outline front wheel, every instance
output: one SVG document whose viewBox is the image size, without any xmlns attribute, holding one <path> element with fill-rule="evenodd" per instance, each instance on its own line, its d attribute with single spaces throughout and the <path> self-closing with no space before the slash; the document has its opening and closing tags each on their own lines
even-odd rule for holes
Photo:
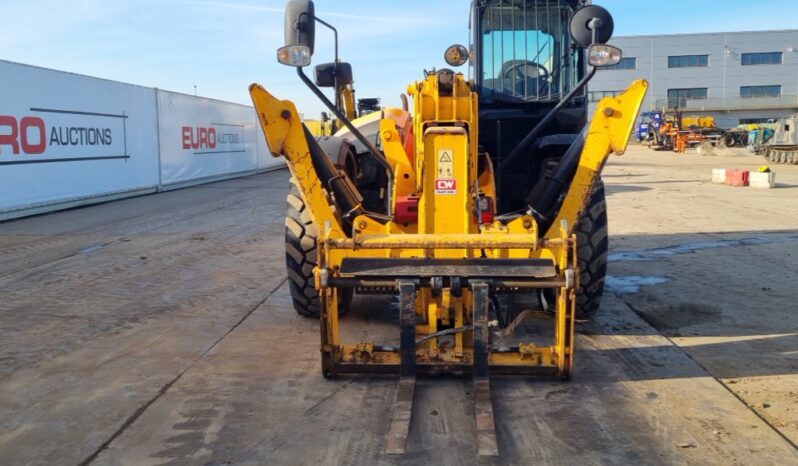
<svg viewBox="0 0 798 466">
<path fill-rule="evenodd" d="M 309 212 L 309 208 L 306 204 L 293 178 L 289 182 L 289 191 L 287 197 L 287 206 L 285 236 L 286 262 L 287 274 L 293 305 L 297 314 L 305 317 L 318 318 L 320 314 L 320 299 L 319 292 L 315 289 L 313 270 L 317 263 L 317 240 L 318 234 Z M 339 290 L 339 313 L 343 315 L 347 311 L 353 295 L 353 289 Z"/>
<path fill-rule="evenodd" d="M 577 240 L 577 261 L 580 272 L 580 285 L 576 297 L 576 317 L 580 319 L 590 318 L 598 311 L 605 286 L 607 267 L 608 245 L 608 228 L 607 209 L 604 185 L 601 180 L 597 180 L 587 207 L 580 220 L 576 230 Z"/>
</svg>

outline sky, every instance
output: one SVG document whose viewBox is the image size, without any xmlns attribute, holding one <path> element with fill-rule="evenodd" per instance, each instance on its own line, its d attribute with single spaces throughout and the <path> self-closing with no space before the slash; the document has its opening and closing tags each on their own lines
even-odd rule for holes
<svg viewBox="0 0 798 466">
<path fill-rule="evenodd" d="M 192 94 L 196 85 L 198 95 L 249 104 L 248 85 L 257 81 L 279 98 L 292 99 L 306 116 L 318 114 L 324 107 L 299 81 L 294 69 L 277 64 L 274 51 L 283 44 L 283 0 L 0 0 L 0 18 L 4 19 L 0 34 L 0 59 Z M 423 70 L 444 67 L 443 54 L 448 46 L 457 43 L 468 44 L 469 0 L 316 0 L 317 16 L 338 27 L 341 59 L 353 65 L 357 97 L 380 97 L 383 105 L 399 105 L 399 95 L 407 90 L 407 85 L 423 78 Z M 798 28 L 795 12 L 795 0 L 670 0 L 661 4 L 627 0 L 596 0 L 614 15 L 616 35 L 658 34 L 789 29 Z M 333 61 L 332 32 L 318 28 L 313 64 Z"/>
</svg>

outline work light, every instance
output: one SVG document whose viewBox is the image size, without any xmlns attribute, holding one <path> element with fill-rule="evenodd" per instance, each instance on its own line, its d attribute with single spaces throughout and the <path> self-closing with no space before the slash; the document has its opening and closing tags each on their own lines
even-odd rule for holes
<svg viewBox="0 0 798 466">
<path fill-rule="evenodd" d="M 277 54 L 278 62 L 285 65 L 295 67 L 304 67 L 309 65 L 311 61 L 311 52 L 309 47 L 304 45 L 288 45 L 278 49 Z"/>
<path fill-rule="evenodd" d="M 591 66 L 598 67 L 603 67 L 615 65 L 621 61 L 622 55 L 622 51 L 615 47 L 604 44 L 595 44 L 590 46 L 588 53 L 588 61 Z"/>
</svg>

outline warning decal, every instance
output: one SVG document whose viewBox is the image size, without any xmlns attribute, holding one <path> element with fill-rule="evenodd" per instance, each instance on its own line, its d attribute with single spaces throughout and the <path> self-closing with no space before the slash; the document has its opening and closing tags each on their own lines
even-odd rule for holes
<svg viewBox="0 0 798 466">
<path fill-rule="evenodd" d="M 454 171 L 453 160 L 452 156 L 453 152 L 451 149 L 438 149 L 437 172 L 438 178 L 454 178 Z"/>
<path fill-rule="evenodd" d="M 435 179 L 435 194 L 452 195 L 456 194 L 457 190 L 456 179 Z"/>
</svg>

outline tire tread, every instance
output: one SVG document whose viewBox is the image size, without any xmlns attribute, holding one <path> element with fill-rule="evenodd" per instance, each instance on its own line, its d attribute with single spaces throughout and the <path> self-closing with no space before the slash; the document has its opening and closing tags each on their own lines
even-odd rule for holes
<svg viewBox="0 0 798 466">
<path fill-rule="evenodd" d="M 608 233 L 607 207 L 603 182 L 598 180 L 588 205 L 576 229 L 578 246 L 577 255 L 577 260 L 580 273 L 580 286 L 577 291 L 576 304 L 576 312 L 577 318 L 582 319 L 588 318 L 596 314 L 599 309 L 605 286 L 607 267 L 607 259 L 609 242 Z"/>
</svg>

